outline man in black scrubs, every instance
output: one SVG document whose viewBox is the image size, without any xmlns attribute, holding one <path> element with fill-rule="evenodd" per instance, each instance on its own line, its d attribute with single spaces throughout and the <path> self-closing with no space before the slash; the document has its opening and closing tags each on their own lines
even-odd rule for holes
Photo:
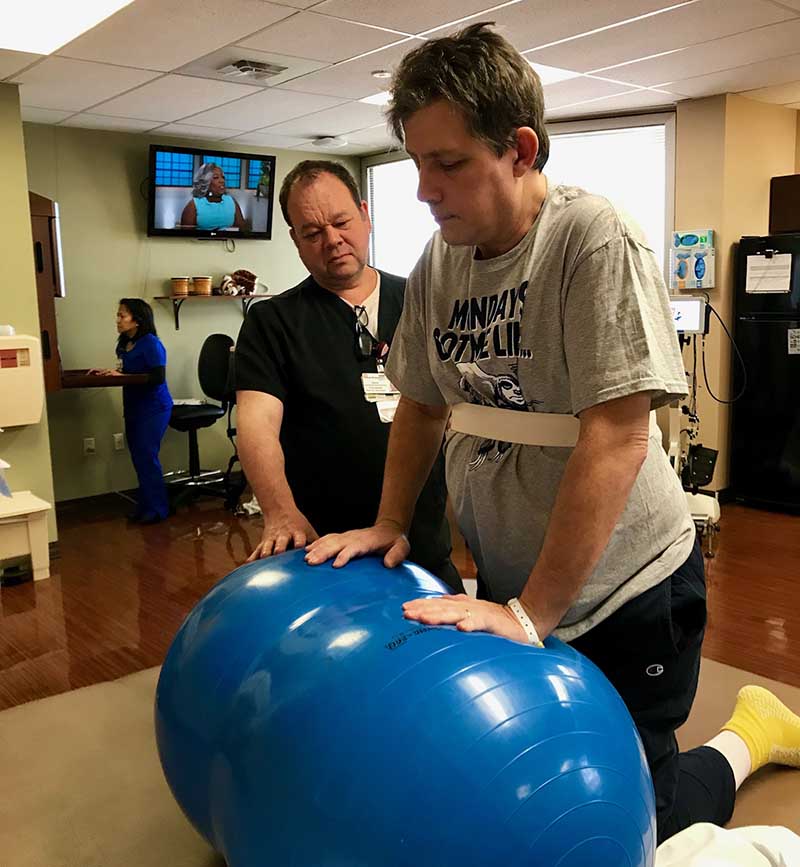
<svg viewBox="0 0 800 867">
<path fill-rule="evenodd" d="M 236 348 L 237 423 L 242 464 L 264 513 L 264 532 L 250 560 L 302 547 L 319 536 L 373 523 L 378 511 L 391 420 L 396 399 L 381 373 L 402 310 L 405 280 L 369 267 L 367 255 L 371 225 L 367 208 L 350 173 L 337 162 L 303 161 L 287 175 L 278 198 L 299 255 L 311 276 L 278 297 L 251 307 L 240 332 Z M 450 561 L 451 541 L 445 514 L 446 493 L 441 453 L 419 499 L 410 532 L 411 560 L 430 570 L 456 591 L 463 591 L 460 577 Z"/>
</svg>

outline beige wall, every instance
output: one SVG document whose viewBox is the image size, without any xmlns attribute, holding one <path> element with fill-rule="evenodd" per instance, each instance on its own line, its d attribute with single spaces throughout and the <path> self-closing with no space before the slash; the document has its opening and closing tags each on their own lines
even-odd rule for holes
<svg viewBox="0 0 800 867">
<path fill-rule="evenodd" d="M 743 234 L 762 235 L 768 232 L 769 186 L 771 176 L 793 173 L 798 145 L 798 119 L 796 111 L 730 94 L 678 103 L 677 115 L 675 224 L 678 229 L 713 228 L 716 233 L 716 288 L 710 291 L 711 303 L 732 332 L 734 245 Z M 701 420 L 700 441 L 720 452 L 712 487 L 717 490 L 727 487 L 729 479 L 730 408 L 711 399 L 700 372 L 698 411 Z M 706 343 L 706 363 L 710 388 L 719 399 L 730 399 L 731 345 L 714 316 Z"/>
<path fill-rule="evenodd" d="M 796 142 L 795 165 L 795 172 L 800 173 L 800 111 L 797 111 L 797 121 Z"/>
<path fill-rule="evenodd" d="M 141 191 L 148 172 L 148 144 L 164 143 L 276 154 L 278 186 L 291 166 L 311 154 L 221 145 L 217 143 L 159 138 L 155 136 L 26 124 L 24 129 L 30 190 L 59 201 L 67 297 L 56 301 L 61 356 L 64 369 L 114 365 L 115 315 L 119 297 L 141 296 L 153 304 L 158 332 L 168 352 L 167 380 L 174 398 L 202 397 L 196 373 L 197 357 L 204 338 L 211 332 L 224 332 L 235 338 L 242 322 L 241 303 L 235 300 L 185 301 L 180 314 L 180 330 L 175 332 L 170 302 L 152 300 L 154 296 L 168 294 L 168 277 L 177 274 L 212 274 L 217 285 L 222 274 L 244 267 L 256 273 L 275 292 L 282 291 L 305 277 L 276 201 L 271 241 L 239 241 L 233 254 L 226 252 L 222 242 L 146 237 L 146 203 Z M 112 434 L 123 430 L 120 389 L 78 389 L 53 394 L 48 398 L 56 498 L 62 500 L 135 487 L 135 477 L 127 451 L 114 451 Z M 205 468 L 225 467 L 230 453 L 223 420 L 199 433 L 201 459 Z M 165 471 L 187 467 L 187 435 L 168 429 L 160 454 Z M 89 458 L 82 455 L 82 439 L 95 436 L 97 453 Z M 352 159 L 348 164 L 358 178 L 358 162 Z"/>
<path fill-rule="evenodd" d="M 27 191 L 25 157 L 17 86 L 0 85 L 0 187 L 4 192 L 2 219 L 3 254 L 2 261 L 3 288 L 0 292 L 0 323 L 12 324 L 18 333 L 39 336 L 40 332 L 32 250 L 31 226 Z M 0 435 L 0 456 L 11 464 L 6 477 L 13 490 L 28 490 L 48 501 L 53 503 L 53 490 L 47 412 L 39 424 L 5 429 Z M 49 533 L 51 542 L 56 538 L 54 512 L 49 515 Z"/>
</svg>

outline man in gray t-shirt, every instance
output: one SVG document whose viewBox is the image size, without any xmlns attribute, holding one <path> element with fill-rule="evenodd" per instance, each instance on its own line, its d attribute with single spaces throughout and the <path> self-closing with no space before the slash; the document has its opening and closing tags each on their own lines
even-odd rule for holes
<svg viewBox="0 0 800 867">
<path fill-rule="evenodd" d="M 322 538 L 308 546 L 306 560 L 313 565 L 334 556 L 337 567 L 360 555 L 381 551 L 390 568 L 408 556 L 407 531 L 416 499 L 444 436 L 448 488 L 459 523 L 478 564 L 489 598 L 474 600 L 462 595 L 416 599 L 403 605 L 407 619 L 494 634 L 534 644 L 555 633 L 599 665 L 627 704 L 641 737 L 653 778 L 660 840 L 699 820 L 724 825 L 732 813 L 736 788 L 762 762 L 796 755 L 768 721 L 791 712 L 743 689 L 730 723 L 708 745 L 679 755 L 674 730 L 686 720 L 695 694 L 706 614 L 703 562 L 681 489 L 649 418 L 654 408 L 686 394 L 685 376 L 658 263 L 642 237 L 606 200 L 571 187 L 550 187 L 542 172 L 549 150 L 541 86 L 535 72 L 509 43 L 480 23 L 453 36 L 429 40 L 405 56 L 394 76 L 389 120 L 419 170 L 418 198 L 428 204 L 440 227 L 409 278 L 404 309 L 386 372 L 402 394 L 392 427 L 378 519 L 374 527 Z"/>
<path fill-rule="evenodd" d="M 688 559 L 694 542 L 694 529 L 678 477 L 669 464 L 656 427 L 647 439 L 647 411 L 686 394 L 686 380 L 665 289 L 655 257 L 640 234 L 629 226 L 607 201 L 574 188 L 558 187 L 548 190 L 533 225 L 513 249 L 491 259 L 475 260 L 472 247 L 448 245 L 440 232 L 433 237 L 409 280 L 405 307 L 386 373 L 405 397 L 425 405 L 479 404 L 524 413 L 550 413 L 577 416 L 591 408 L 640 394 L 640 437 L 645 456 L 607 546 L 565 612 L 558 611 L 556 635 L 566 640 L 575 639 L 634 597 L 662 581 Z M 452 431 L 446 441 L 448 490 L 457 518 L 493 601 L 502 603 L 521 595 L 544 545 L 556 498 L 573 449 L 509 443 Z M 597 459 L 619 460 L 612 452 Z M 653 510 L 652 496 L 657 495 L 660 508 Z M 519 532 L 523 514 L 525 533 Z"/>
</svg>

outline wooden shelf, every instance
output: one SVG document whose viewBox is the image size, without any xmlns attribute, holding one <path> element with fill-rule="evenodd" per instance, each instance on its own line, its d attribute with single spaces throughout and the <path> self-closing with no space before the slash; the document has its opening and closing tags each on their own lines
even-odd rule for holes
<svg viewBox="0 0 800 867">
<path fill-rule="evenodd" d="M 242 307 L 242 316 L 246 316 L 248 310 L 253 302 L 271 297 L 267 295 L 232 295 L 214 294 L 210 295 L 192 294 L 184 295 L 154 296 L 154 300 L 172 301 L 175 325 L 175 331 L 179 330 L 179 315 L 180 309 L 184 301 L 191 300 L 218 301 L 241 301 Z"/>
</svg>

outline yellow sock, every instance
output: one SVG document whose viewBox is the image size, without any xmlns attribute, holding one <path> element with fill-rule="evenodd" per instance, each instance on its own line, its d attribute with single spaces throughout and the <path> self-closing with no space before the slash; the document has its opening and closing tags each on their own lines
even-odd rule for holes
<svg viewBox="0 0 800 867">
<path fill-rule="evenodd" d="M 800 767 L 800 717 L 787 708 L 776 696 L 766 689 L 753 685 L 747 685 L 739 691 L 733 716 L 722 728 L 738 735 L 747 745 L 751 758 L 751 770 L 755 771 L 769 762 Z"/>
</svg>

